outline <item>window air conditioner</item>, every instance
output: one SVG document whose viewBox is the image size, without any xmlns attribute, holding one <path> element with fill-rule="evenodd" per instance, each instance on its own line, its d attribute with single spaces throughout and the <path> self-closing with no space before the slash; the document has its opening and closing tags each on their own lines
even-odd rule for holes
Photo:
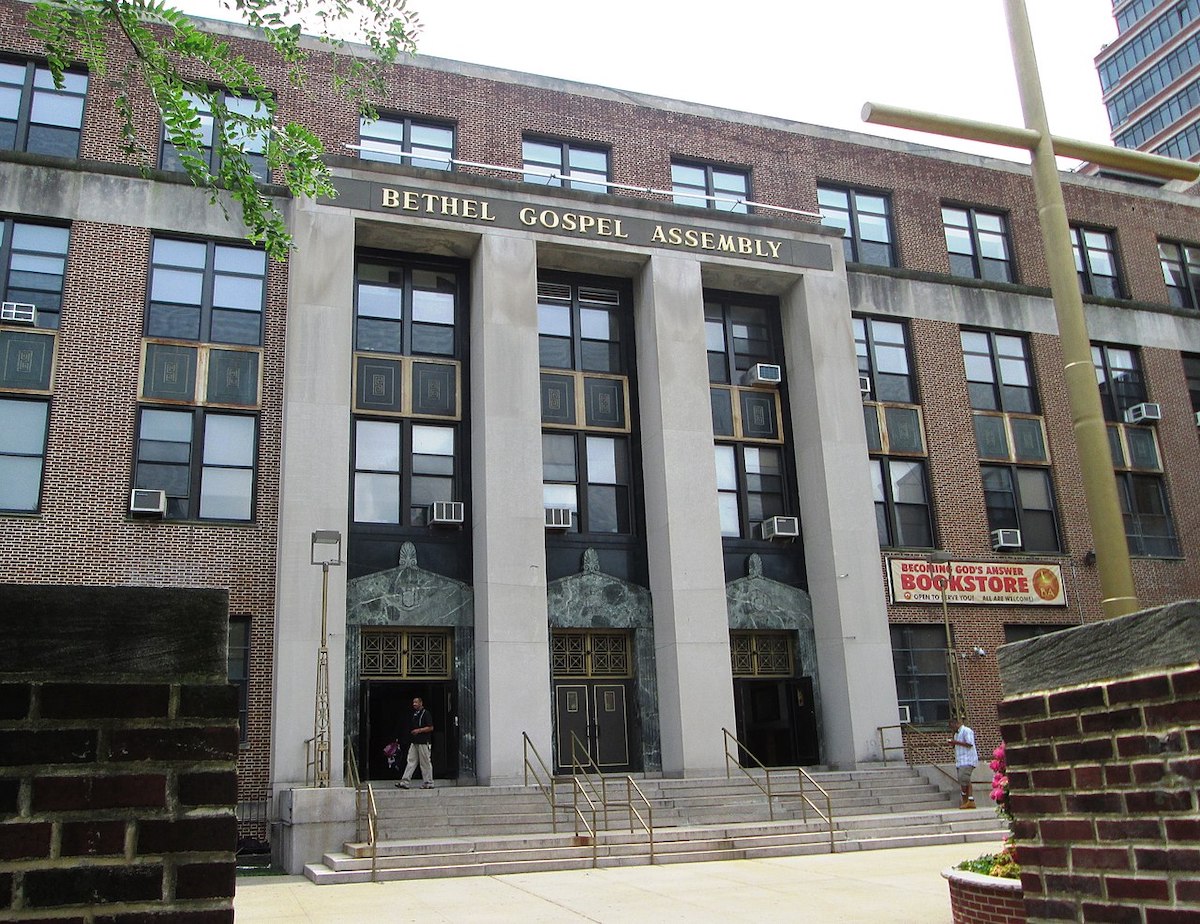
<svg viewBox="0 0 1200 924">
<path fill-rule="evenodd" d="M 997 551 L 1013 549 L 1020 549 L 1022 545 L 1021 531 L 1017 529 L 998 529 L 991 531 L 991 543 L 993 551 Z"/>
<path fill-rule="evenodd" d="M 430 525 L 461 525 L 464 521 L 464 504 L 460 502 L 436 501 L 431 506 L 429 520 Z"/>
<path fill-rule="evenodd" d="M 766 540 L 783 539 L 791 539 L 799 537 L 799 523 L 797 517 L 781 516 L 775 516 L 761 522 L 761 527 L 762 538 Z"/>
<path fill-rule="evenodd" d="M 870 398 L 871 394 L 871 382 L 869 376 L 858 376 L 860 392 L 863 398 Z"/>
<path fill-rule="evenodd" d="M 162 490 L 132 489 L 130 499 L 130 513 L 134 515 L 165 517 L 166 507 L 166 493 Z"/>
<path fill-rule="evenodd" d="M 33 325 L 36 320 L 36 306 L 33 304 L 4 301 L 0 307 L 0 321 Z"/>
<path fill-rule="evenodd" d="M 779 365 L 763 363 L 757 363 L 750 367 L 742 376 L 742 385 L 763 385 L 776 386 L 780 384 L 782 379 L 782 371 Z"/>
<path fill-rule="evenodd" d="M 1156 403 L 1140 403 L 1127 409 L 1125 413 L 1125 422 L 1131 424 L 1138 424 L 1158 421 L 1162 419 L 1161 405 Z"/>
<path fill-rule="evenodd" d="M 906 705 L 899 705 L 899 721 L 903 724 L 911 724 L 911 714 L 910 707 Z"/>
<path fill-rule="evenodd" d="M 569 529 L 572 524 L 572 510 L 568 507 L 544 507 L 545 519 L 545 528 L 554 530 L 565 529 Z"/>
</svg>

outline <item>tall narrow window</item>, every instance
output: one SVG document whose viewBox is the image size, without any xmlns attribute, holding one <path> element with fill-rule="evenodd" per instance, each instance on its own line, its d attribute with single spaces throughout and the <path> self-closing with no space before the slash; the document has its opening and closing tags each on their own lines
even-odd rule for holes
<svg viewBox="0 0 1200 924">
<path fill-rule="evenodd" d="M 56 87 L 53 76 L 48 67 L 31 62 L 19 63 L 0 61 L 0 148 L 70 158 L 78 157 L 88 81 L 87 74 L 75 72 L 63 73 L 63 87 Z"/>
<path fill-rule="evenodd" d="M 376 120 L 360 119 L 360 141 L 359 156 L 362 160 L 402 164 L 427 169 L 448 170 L 453 168 L 454 146 L 454 130 L 451 126 L 410 118 L 382 116 Z"/>
<path fill-rule="evenodd" d="M 251 619 L 247 616 L 232 616 L 229 623 L 227 668 L 228 682 L 238 690 L 239 732 L 241 744 L 246 744 L 248 740 L 248 726 L 250 671 L 250 653 Z"/>
<path fill-rule="evenodd" d="M 610 175 L 608 150 L 599 147 L 584 145 L 574 142 L 527 139 L 523 141 L 523 161 L 525 182 L 599 193 L 607 192 Z"/>
<path fill-rule="evenodd" d="M 1070 230 L 1074 257 L 1081 290 L 1085 294 L 1113 298 L 1121 298 L 1123 293 L 1118 271 L 1114 236 L 1112 232 L 1073 226 Z"/>
<path fill-rule="evenodd" d="M 270 177 L 266 157 L 267 133 L 264 127 L 249 124 L 241 120 L 263 120 L 271 118 L 269 111 L 255 99 L 243 98 L 215 90 L 210 97 L 190 93 L 186 95 L 197 111 L 199 122 L 193 133 L 200 148 L 200 157 L 206 168 L 214 174 L 220 172 L 222 160 L 228 157 L 231 150 L 236 148 L 249 164 L 253 175 L 261 182 L 269 182 Z M 162 134 L 160 161 L 162 169 L 170 171 L 184 171 L 181 151 L 171 142 L 164 125 Z M 229 125 L 228 137 L 222 142 L 222 128 Z"/>
<path fill-rule="evenodd" d="M 43 470 L 48 431 L 49 404 L 47 400 L 18 399 L 0 396 L 0 512 L 31 513 L 39 509 Z"/>
<path fill-rule="evenodd" d="M 1012 282 L 1014 278 L 1008 228 L 1003 215 L 972 208 L 946 206 L 942 208 L 943 221 L 951 272 L 954 275 L 1000 282 Z"/>
<path fill-rule="evenodd" d="M 896 266 L 893 238 L 890 198 L 883 194 L 829 186 L 817 186 L 818 202 L 824 224 L 842 229 L 845 261 L 887 266 Z"/>
<path fill-rule="evenodd" d="M 263 250 L 221 243 L 160 237 L 155 239 L 152 250 L 150 293 L 146 330 L 147 336 L 175 339 L 256 346 L 262 343 L 262 320 L 266 294 L 266 256 Z"/>
<path fill-rule="evenodd" d="M 786 411 L 782 366 L 782 345 L 776 306 L 744 297 L 711 295 L 705 301 L 705 318 L 718 492 L 718 506 L 723 537 L 753 539 L 762 538 L 761 523 L 774 516 L 796 516 L 795 494 L 785 452 L 783 419 Z M 763 383 L 752 371 L 760 364 L 779 368 L 779 385 Z"/>
<path fill-rule="evenodd" d="M 58 329 L 63 299 L 63 288 L 70 232 L 66 227 L 14 221 L 0 219 L 0 300 L 32 307 L 35 327 Z"/>
<path fill-rule="evenodd" d="M 1168 292 L 1170 303 L 1173 307 L 1194 310 L 1200 309 L 1200 247 L 1180 243 L 1160 242 L 1158 246 L 1161 266 Z"/>
<path fill-rule="evenodd" d="M 355 321 L 352 516 L 354 523 L 414 527 L 430 526 L 436 504 L 462 501 L 465 489 L 461 464 L 462 452 L 461 279 L 456 268 L 411 262 L 382 254 L 362 253 L 357 262 Z"/>
<path fill-rule="evenodd" d="M 671 166 L 672 188 L 676 204 L 740 213 L 748 213 L 749 175 L 747 171 L 696 162 L 673 162 Z"/>
<path fill-rule="evenodd" d="M 546 277 L 538 282 L 539 345 L 541 373 L 543 480 L 543 502 L 547 510 L 566 510 L 571 518 L 568 533 L 631 535 L 635 530 L 634 472 L 630 438 L 634 428 L 631 398 L 632 336 L 628 293 L 621 288 L 587 283 L 575 278 Z"/>
<path fill-rule="evenodd" d="M 1130 348 L 1099 344 L 1092 344 L 1091 350 L 1105 418 L 1111 422 L 1123 422 L 1127 409 L 1148 399 L 1136 351 Z"/>
<path fill-rule="evenodd" d="M 1184 354 L 1182 358 L 1190 399 L 1191 407 L 1194 412 L 1200 413 L 1200 355 L 1194 354 Z"/>
<path fill-rule="evenodd" d="M 900 706 L 908 706 L 912 724 L 945 724 L 950 716 L 949 682 L 947 675 L 947 639 L 945 629 L 942 625 L 892 625 L 890 629 L 897 696 Z"/>
</svg>

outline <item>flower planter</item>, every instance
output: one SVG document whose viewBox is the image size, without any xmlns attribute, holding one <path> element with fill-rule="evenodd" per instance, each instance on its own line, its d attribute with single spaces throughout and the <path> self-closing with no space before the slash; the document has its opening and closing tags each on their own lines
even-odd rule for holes
<svg viewBox="0 0 1200 924">
<path fill-rule="evenodd" d="M 1022 886 L 1020 880 L 987 876 L 947 867 L 941 874 L 949 883 L 953 924 L 1025 924 L 1026 918 L 1024 907 Z"/>
</svg>

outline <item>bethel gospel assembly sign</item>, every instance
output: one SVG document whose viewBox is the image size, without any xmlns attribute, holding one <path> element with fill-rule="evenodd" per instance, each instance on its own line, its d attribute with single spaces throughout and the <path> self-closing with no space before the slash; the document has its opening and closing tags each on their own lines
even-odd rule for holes
<svg viewBox="0 0 1200 924">
<path fill-rule="evenodd" d="M 887 564 L 892 603 L 941 603 L 944 591 L 946 603 L 961 604 L 1067 606 L 1060 565 L 1017 562 L 964 562 L 934 563 L 921 559 L 891 558 Z"/>
</svg>

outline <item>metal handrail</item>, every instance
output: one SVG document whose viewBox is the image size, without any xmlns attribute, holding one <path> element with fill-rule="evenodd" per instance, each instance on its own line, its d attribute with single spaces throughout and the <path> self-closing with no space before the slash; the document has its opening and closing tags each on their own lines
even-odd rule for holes
<svg viewBox="0 0 1200 924">
<path fill-rule="evenodd" d="M 315 741 L 315 737 L 308 737 L 303 743 L 305 750 L 305 782 L 307 787 L 311 787 L 315 785 L 316 759 L 313 746 Z"/>
<path fill-rule="evenodd" d="M 654 865 L 655 848 L 652 805 L 638 785 L 631 776 L 626 776 L 627 796 L 627 802 L 630 818 L 630 832 L 634 832 L 634 821 L 635 817 L 647 833 L 649 849 L 649 864 Z M 633 794 L 634 792 L 646 806 L 647 817 L 643 818 L 638 808 L 634 803 Z"/>
<path fill-rule="evenodd" d="M 531 772 L 538 790 L 547 798 L 551 812 L 552 831 L 557 834 L 557 780 L 549 770 L 539 752 L 526 732 L 522 732 L 524 760 L 524 784 L 528 786 Z M 541 770 L 548 782 L 544 782 L 536 767 L 530 762 L 530 751 L 534 755 Z"/>
<path fill-rule="evenodd" d="M 940 739 L 945 736 L 938 732 L 933 732 L 909 722 L 877 727 L 884 764 L 888 763 L 887 752 L 899 750 L 903 752 L 905 748 L 902 738 L 901 744 L 888 746 L 885 742 L 885 732 L 897 729 L 901 730 L 902 737 L 905 730 L 917 735 L 935 735 Z M 957 786 L 959 785 L 957 777 L 947 771 L 940 765 L 934 763 L 928 765 L 943 775 Z"/>
<path fill-rule="evenodd" d="M 361 840 L 362 796 L 365 788 L 367 805 L 366 818 L 368 833 L 367 841 L 371 854 L 371 882 L 377 882 L 377 851 L 379 814 L 373 789 L 368 785 L 364 786 L 360 777 L 356 759 L 350 738 L 345 738 L 345 762 L 350 783 L 355 790 L 356 808 L 356 838 Z"/>
<path fill-rule="evenodd" d="M 834 826 L 831 797 L 802 767 L 768 767 L 726 728 L 722 728 L 725 738 L 725 750 L 727 779 L 731 778 L 730 767 L 731 761 L 766 795 L 770 820 L 774 821 L 774 798 L 786 796 L 800 796 L 803 820 L 807 822 L 808 808 L 812 809 L 828 826 L 831 853 L 835 852 Z M 794 791 L 781 791 L 773 788 L 772 774 L 790 773 L 794 770 L 797 775 L 798 789 Z M 740 758 L 730 753 L 730 742 L 750 759 L 764 774 L 765 788 L 747 768 L 742 765 Z M 825 807 L 824 813 L 805 791 L 806 782 L 824 797 Z"/>
<path fill-rule="evenodd" d="M 597 797 L 603 811 L 604 829 L 609 830 L 607 788 L 607 780 L 589 753 L 586 743 L 581 740 L 573 730 L 571 736 L 572 766 L 572 775 L 576 782 L 576 787 L 580 788 L 579 779 L 583 779 Z M 599 783 L 598 787 L 593 783 L 589 769 L 594 771 Z M 583 759 L 579 759 L 582 753 Z"/>
</svg>

